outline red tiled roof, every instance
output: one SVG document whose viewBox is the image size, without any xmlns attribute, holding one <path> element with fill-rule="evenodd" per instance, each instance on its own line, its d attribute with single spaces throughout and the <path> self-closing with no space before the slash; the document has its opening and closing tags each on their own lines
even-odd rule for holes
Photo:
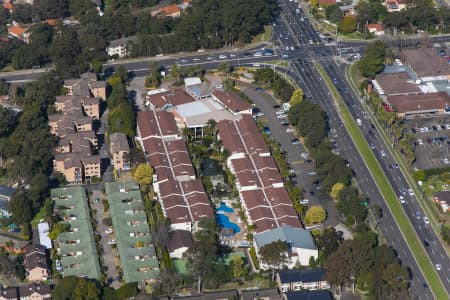
<svg viewBox="0 0 450 300">
<path fill-rule="evenodd" d="M 3 7 L 7 10 L 12 11 L 13 9 L 13 3 L 11 2 L 7 2 L 9 1 L 3 3 Z"/>
<path fill-rule="evenodd" d="M 178 5 L 174 4 L 166 6 L 160 8 L 159 11 L 159 12 L 163 12 L 166 16 L 170 16 L 175 14 L 179 14 L 181 11 L 180 7 Z"/>
<path fill-rule="evenodd" d="M 138 114 L 137 122 L 141 137 L 143 139 L 153 136 L 164 137 L 164 136 L 175 135 L 179 133 L 177 126 L 172 114 L 168 112 L 164 111 L 157 111 L 159 112 L 151 111 L 139 111 Z"/>
<path fill-rule="evenodd" d="M 446 106 L 450 107 L 450 96 L 445 92 L 436 92 L 438 93 L 414 94 L 410 95 L 406 95 L 388 96 L 387 98 L 388 102 L 392 105 L 397 112 L 403 113 L 412 112 L 410 113 L 430 110 L 440 110 L 445 109 Z"/>
<path fill-rule="evenodd" d="M 194 98 L 193 98 L 186 92 L 182 89 L 174 89 L 176 90 L 171 90 L 157 94 L 149 96 L 148 99 L 151 104 L 157 108 L 162 108 L 164 105 L 169 104 L 176 106 L 196 101 Z"/>
<path fill-rule="evenodd" d="M 8 27 L 8 33 L 18 37 L 21 37 L 26 31 L 27 30 L 19 26 L 13 26 L 15 25 Z"/>
<path fill-rule="evenodd" d="M 319 2 L 318 2 L 320 6 L 327 5 L 331 5 L 336 4 L 336 0 L 319 0 Z"/>
<path fill-rule="evenodd" d="M 235 113 L 251 109 L 251 105 L 245 102 L 235 93 L 225 91 L 215 90 L 212 94 L 215 98 L 230 110 Z"/>
<path fill-rule="evenodd" d="M 383 31 L 383 27 L 382 24 L 377 23 L 375 24 L 367 24 L 367 28 L 370 30 L 371 29 L 377 30 L 375 31 L 379 32 Z"/>
<path fill-rule="evenodd" d="M 223 143 L 223 147 L 231 153 L 244 153 L 245 149 L 236 129 L 232 121 L 227 120 L 223 120 L 217 123 L 217 127 L 220 138 Z"/>
<path fill-rule="evenodd" d="M 250 154 L 257 154 L 270 153 L 269 148 L 262 135 L 256 125 L 251 115 L 242 115 L 242 118 L 236 122 L 236 126 L 239 131 L 243 141 L 245 144 Z"/>
</svg>

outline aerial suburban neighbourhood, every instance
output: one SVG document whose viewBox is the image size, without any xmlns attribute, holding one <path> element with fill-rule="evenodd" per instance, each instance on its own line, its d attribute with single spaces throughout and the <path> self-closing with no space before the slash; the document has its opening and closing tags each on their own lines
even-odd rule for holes
<svg viewBox="0 0 450 300">
<path fill-rule="evenodd" d="M 450 299 L 450 2 L 446 0 L 339 0 L 175 0 L 0 0 L 0 300 L 65 299 L 257 300 Z"/>
</svg>

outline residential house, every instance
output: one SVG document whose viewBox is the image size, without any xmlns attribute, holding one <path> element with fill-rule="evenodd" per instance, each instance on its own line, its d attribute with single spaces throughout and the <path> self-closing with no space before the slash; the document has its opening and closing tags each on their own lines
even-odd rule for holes
<svg viewBox="0 0 450 300">
<path fill-rule="evenodd" d="M 388 12 L 400 11 L 406 8 L 406 0 L 387 0 L 384 4 L 386 7 Z"/>
<path fill-rule="evenodd" d="M 294 291 L 306 289 L 307 290 L 312 290 L 329 289 L 330 285 L 325 278 L 326 270 L 322 268 L 318 269 L 306 270 L 283 270 L 278 272 L 276 276 L 276 280 L 279 290 L 283 293 L 290 291 Z"/>
<path fill-rule="evenodd" d="M 441 191 L 433 194 L 433 201 L 440 206 L 442 210 L 444 213 L 449 212 L 450 212 L 450 191 Z"/>
<path fill-rule="evenodd" d="M 0 217 L 7 217 L 11 215 L 8 209 L 8 204 L 12 197 L 16 189 L 13 188 L 9 186 L 0 184 Z"/>
<path fill-rule="evenodd" d="M 258 289 L 242 290 L 240 291 L 241 297 L 242 300 L 280 300 L 284 298 L 281 296 L 276 288 L 267 288 L 265 289 Z"/>
<path fill-rule="evenodd" d="M 283 226 L 260 233 L 254 234 L 254 246 L 258 257 L 259 255 L 259 250 L 266 245 L 270 244 L 277 241 L 282 241 L 288 243 L 288 252 L 285 254 L 287 258 L 286 265 L 290 270 L 298 263 L 303 266 L 309 265 L 310 258 L 318 259 L 318 251 L 315 245 L 310 231 L 302 228 L 294 228 L 288 225 L 283 225 Z M 262 264 L 260 268 L 267 269 L 269 266 Z"/>
<path fill-rule="evenodd" d="M 181 15 L 181 8 L 176 4 L 170 4 L 172 5 L 165 6 L 160 8 L 152 13 L 153 16 L 158 15 L 162 15 L 168 17 L 173 17 L 171 18 L 180 17 Z"/>
<path fill-rule="evenodd" d="M 7 236 L 2 234 L 0 234 L 0 248 L 5 248 L 5 250 L 18 254 L 21 253 L 26 253 L 27 245 L 30 244 L 30 241 L 26 241 L 21 239 L 15 238 L 11 236 Z"/>
<path fill-rule="evenodd" d="M 8 288 L 0 288 L 0 300 L 17 300 L 18 298 L 18 291 L 17 287 L 10 287 Z"/>
<path fill-rule="evenodd" d="M 367 24 L 367 28 L 369 32 L 370 33 L 374 34 L 376 36 L 381 36 L 385 34 L 384 29 L 382 25 L 383 24 L 377 23 L 375 24 Z"/>
<path fill-rule="evenodd" d="M 167 247 L 169 254 L 171 258 L 176 258 L 180 259 L 182 258 L 184 253 L 192 246 L 193 241 L 192 236 L 190 232 L 186 230 L 174 230 L 169 233 L 169 239 Z"/>
<path fill-rule="evenodd" d="M 30 41 L 31 32 L 27 32 L 28 28 L 24 28 L 22 27 L 18 24 L 13 24 L 8 27 L 8 36 L 11 38 L 15 38 L 23 42 L 28 44 L 31 40 Z"/>
<path fill-rule="evenodd" d="M 51 299 L 51 289 L 49 285 L 37 283 L 36 283 L 25 286 L 23 286 L 19 287 L 19 292 L 20 300 L 40 300 Z"/>
<path fill-rule="evenodd" d="M 307 290 L 303 290 L 301 291 L 292 291 L 288 292 L 284 295 L 284 299 L 287 300 L 333 300 L 333 298 L 331 294 L 328 290 L 317 290 L 311 291 Z"/>
<path fill-rule="evenodd" d="M 130 37 L 122 38 L 110 41 L 106 49 L 107 54 L 110 56 L 114 56 L 116 55 L 121 58 L 126 56 L 129 55 L 132 45 L 134 45 L 135 44 L 137 40 L 137 36 L 132 36 Z"/>
<path fill-rule="evenodd" d="M 125 134 L 116 132 L 118 133 L 112 133 L 109 137 L 110 141 L 110 152 L 112 156 L 112 160 L 111 162 L 113 165 L 115 170 L 126 170 L 130 169 L 130 162 L 128 156 L 130 152 L 130 148 L 129 147 L 127 138 Z"/>
<path fill-rule="evenodd" d="M 27 252 L 24 257 L 24 265 L 27 275 L 27 280 L 31 282 L 38 281 L 43 281 L 48 280 L 50 271 L 49 268 L 46 250 L 44 246 L 36 244 L 32 244 L 27 247 Z"/>
<path fill-rule="evenodd" d="M 106 82 L 97 80 L 96 74 L 90 72 L 81 74 L 79 79 L 72 79 L 64 81 L 64 86 L 67 90 L 67 95 L 80 96 L 87 97 L 91 96 L 92 97 L 99 98 L 105 101 L 106 99 Z"/>
</svg>

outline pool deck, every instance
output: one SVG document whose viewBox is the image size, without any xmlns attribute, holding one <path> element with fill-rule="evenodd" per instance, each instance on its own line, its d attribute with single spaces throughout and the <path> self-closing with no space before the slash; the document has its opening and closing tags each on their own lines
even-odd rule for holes
<svg viewBox="0 0 450 300">
<path fill-rule="evenodd" d="M 246 241 L 247 229 L 244 222 L 240 219 L 239 214 L 240 209 L 234 209 L 230 207 L 227 206 L 227 209 L 223 210 L 223 214 L 227 216 L 229 220 L 229 222 L 236 224 L 240 228 L 240 232 L 235 234 L 232 238 L 226 238 L 222 240 L 230 243 L 228 243 L 228 245 L 232 247 L 238 247 L 241 243 L 241 241 Z M 222 206 L 222 205 L 217 208 L 219 211 Z M 224 211 L 228 209 L 228 212 Z M 229 211 L 234 210 L 231 212 Z"/>
</svg>

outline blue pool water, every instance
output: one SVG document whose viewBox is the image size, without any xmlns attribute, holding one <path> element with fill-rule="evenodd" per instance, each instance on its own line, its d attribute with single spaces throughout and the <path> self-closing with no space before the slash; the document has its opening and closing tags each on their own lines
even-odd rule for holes
<svg viewBox="0 0 450 300">
<path fill-rule="evenodd" d="M 225 215 L 220 213 L 216 215 L 216 220 L 219 225 L 223 227 L 221 228 L 231 228 L 233 229 L 235 234 L 240 232 L 240 227 L 234 223 L 230 222 L 228 217 Z"/>
<path fill-rule="evenodd" d="M 234 211 L 233 208 L 229 207 L 223 202 L 221 202 L 221 206 L 217 208 L 217 211 L 220 215 L 220 213 L 224 214 L 222 213 L 232 213 Z"/>
</svg>

